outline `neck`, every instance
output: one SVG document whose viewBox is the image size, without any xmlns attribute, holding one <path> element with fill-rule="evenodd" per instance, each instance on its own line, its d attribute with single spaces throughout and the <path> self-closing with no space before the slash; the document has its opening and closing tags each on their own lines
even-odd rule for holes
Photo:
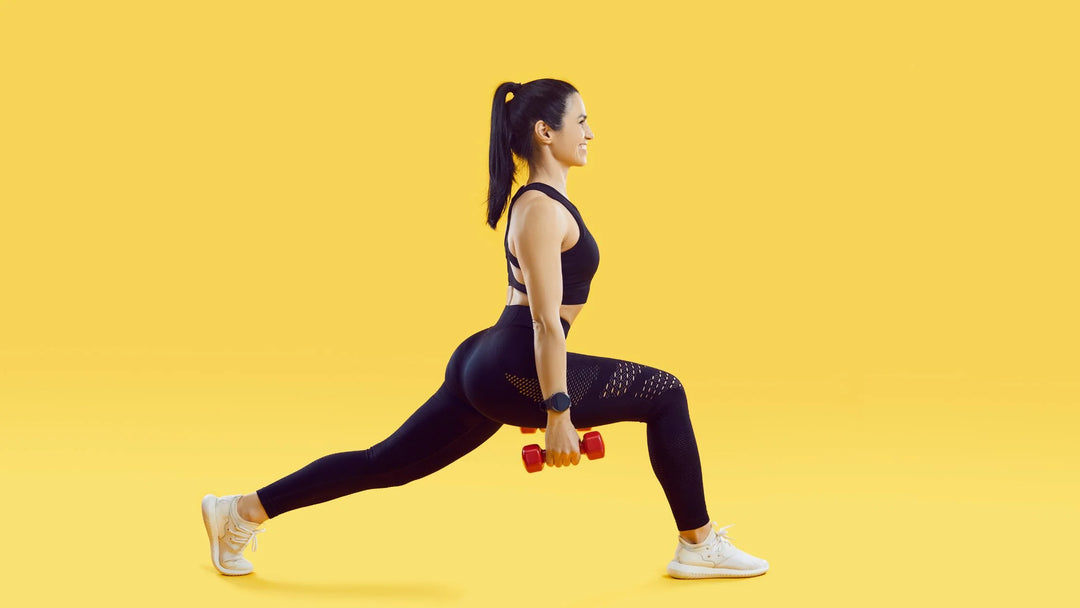
<svg viewBox="0 0 1080 608">
<path fill-rule="evenodd" d="M 562 194 L 568 198 L 566 188 L 569 167 L 561 165 L 551 166 L 551 164 L 545 164 L 534 167 L 530 167 L 529 173 L 529 177 L 526 183 L 541 182 L 549 185 L 558 190 Z"/>
</svg>

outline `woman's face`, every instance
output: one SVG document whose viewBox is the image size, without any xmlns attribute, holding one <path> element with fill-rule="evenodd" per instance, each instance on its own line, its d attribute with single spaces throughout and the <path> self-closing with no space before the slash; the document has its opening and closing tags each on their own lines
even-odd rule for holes
<svg viewBox="0 0 1080 608">
<path fill-rule="evenodd" d="M 557 131 L 549 131 L 552 138 L 551 151 L 555 158 L 567 166 L 585 166 L 587 157 L 586 143 L 594 137 L 590 127 L 586 121 L 586 115 L 584 103 L 579 93 L 573 92 L 568 96 L 566 109 L 562 119 L 562 127 Z"/>
</svg>

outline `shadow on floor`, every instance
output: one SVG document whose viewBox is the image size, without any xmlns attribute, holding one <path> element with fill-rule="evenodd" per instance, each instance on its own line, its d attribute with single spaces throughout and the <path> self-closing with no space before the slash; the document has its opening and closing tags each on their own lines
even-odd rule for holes
<svg viewBox="0 0 1080 608">
<path fill-rule="evenodd" d="M 260 593 L 291 594 L 325 598 L 371 598 L 417 600 L 456 600 L 464 597 L 466 592 L 462 588 L 421 581 L 390 583 L 357 581 L 353 582 L 303 582 L 269 578 L 256 572 L 249 575 L 237 577 L 220 577 L 230 582 L 236 581 L 235 588 Z M 217 575 L 217 570 L 210 566 L 205 568 Z"/>
</svg>

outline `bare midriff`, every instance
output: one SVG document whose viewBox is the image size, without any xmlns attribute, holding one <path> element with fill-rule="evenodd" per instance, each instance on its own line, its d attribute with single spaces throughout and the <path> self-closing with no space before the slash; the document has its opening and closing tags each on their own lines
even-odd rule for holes
<svg viewBox="0 0 1080 608">
<path fill-rule="evenodd" d="M 586 304 L 562 304 L 559 309 L 559 316 L 564 319 L 572 326 L 575 319 Z M 516 288 L 508 285 L 508 290 L 507 305 L 529 305 L 528 296 Z M 515 272 L 515 275 L 519 274 Z"/>
</svg>

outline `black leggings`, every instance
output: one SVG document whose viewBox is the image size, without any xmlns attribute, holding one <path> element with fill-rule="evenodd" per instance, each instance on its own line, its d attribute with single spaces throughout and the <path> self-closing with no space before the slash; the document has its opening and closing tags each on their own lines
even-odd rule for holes
<svg viewBox="0 0 1080 608">
<path fill-rule="evenodd" d="M 468 337 L 454 351 L 445 370 L 444 383 L 391 436 L 367 449 L 326 455 L 299 470 L 256 491 L 269 517 L 360 491 L 402 485 L 435 472 L 480 446 L 504 424 L 523 427 L 546 428 L 547 414 L 539 408 L 542 396 L 535 365 L 533 323 L 528 305 L 508 305 L 495 324 Z M 700 528 L 710 522 L 705 503 L 700 461 L 683 385 L 673 374 L 631 361 L 567 352 L 567 384 L 572 403 L 571 418 L 575 427 L 596 427 L 620 421 L 635 421 L 647 423 L 647 442 L 652 468 L 664 491 L 679 531 Z M 569 333 L 569 324 L 562 319 L 564 334 Z"/>
</svg>

